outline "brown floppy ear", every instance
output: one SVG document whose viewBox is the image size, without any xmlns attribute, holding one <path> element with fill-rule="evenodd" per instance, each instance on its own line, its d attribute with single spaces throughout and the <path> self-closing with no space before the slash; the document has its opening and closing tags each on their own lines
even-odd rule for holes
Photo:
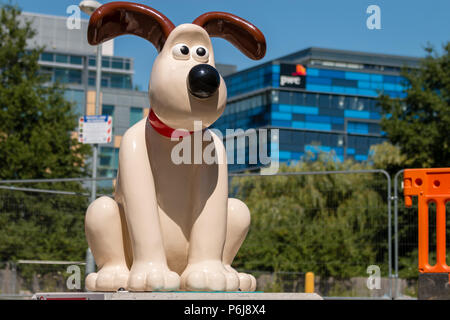
<svg viewBox="0 0 450 320">
<path fill-rule="evenodd" d="M 101 6 L 91 15 L 88 28 L 88 42 L 93 46 L 116 37 L 120 35 L 133 34 L 148 40 L 155 46 L 158 51 L 161 51 L 168 36 L 175 27 L 173 23 L 166 17 L 156 10 L 147 6 L 140 4 L 128 2 L 111 2 Z"/>
<path fill-rule="evenodd" d="M 251 59 L 258 60 L 264 57 L 266 50 L 266 44 L 265 37 L 259 29 L 249 22 L 239 17 L 229 13 L 221 12 L 208 12 L 195 19 L 193 23 L 202 27 L 206 30 L 211 37 L 220 37 L 230 42 L 242 52 Z"/>
</svg>

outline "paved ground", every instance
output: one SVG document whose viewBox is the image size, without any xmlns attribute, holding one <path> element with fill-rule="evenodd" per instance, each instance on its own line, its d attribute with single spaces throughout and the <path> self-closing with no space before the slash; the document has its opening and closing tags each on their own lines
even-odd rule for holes
<svg viewBox="0 0 450 320">
<path fill-rule="evenodd" d="M 80 292 L 76 293 L 36 293 L 32 299 L 47 300 L 322 300 L 324 299 L 317 294 L 313 293 L 274 293 L 252 292 L 144 292 L 140 293 L 136 292 L 118 292 L 114 293 L 86 292 Z"/>
</svg>

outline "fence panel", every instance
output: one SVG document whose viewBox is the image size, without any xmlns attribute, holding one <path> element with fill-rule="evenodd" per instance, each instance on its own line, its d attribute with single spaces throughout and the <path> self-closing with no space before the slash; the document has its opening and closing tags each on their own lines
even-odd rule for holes
<svg viewBox="0 0 450 320">
<path fill-rule="evenodd" d="M 89 203 L 90 179 L 41 179 L 43 180 L 0 181 L 0 261 L 5 261 L 0 263 L 0 297 L 4 298 L 13 297 L 19 298 L 28 296 L 35 291 L 76 291 L 76 288 L 69 289 L 66 285 L 67 278 L 71 276 L 67 271 L 67 267 L 73 264 L 80 267 L 81 291 L 84 286 L 84 279 L 85 267 L 79 262 L 71 262 L 67 265 L 60 261 L 84 261 L 86 252 L 87 244 L 84 233 L 84 218 L 86 209 Z M 111 189 L 103 188 L 100 184 L 99 193 L 110 193 Z M 40 262 L 19 262 L 24 259 L 40 260 Z"/>
<path fill-rule="evenodd" d="M 84 262 L 72 261 L 62 261 L 21 260 L 13 262 L 0 262 L 0 299 L 6 299 L 10 298 L 21 299 L 30 299 L 35 292 L 73 292 L 84 291 L 85 266 Z"/>
<path fill-rule="evenodd" d="M 392 293 L 392 275 L 390 254 L 390 181 L 383 172 L 367 170 L 351 172 L 294 172 L 272 176 L 248 175 L 231 175 L 230 188 L 230 196 L 243 200 L 249 207 L 252 217 L 252 222 L 249 233 L 235 261 L 238 268 L 249 270 L 253 269 L 275 272 L 275 276 L 268 286 L 259 286 L 261 290 L 303 290 L 302 286 L 294 285 L 297 280 L 282 276 L 280 272 L 287 272 L 292 277 L 294 272 L 298 273 L 297 278 L 309 271 L 315 272 L 316 292 L 324 296 L 390 297 Z M 368 289 L 368 277 L 372 275 L 371 280 L 376 276 L 377 266 L 380 272 L 379 285 L 373 280 Z"/>
<path fill-rule="evenodd" d="M 258 276 L 258 290 L 269 291 L 300 292 L 304 291 L 304 273 L 314 271 L 316 292 L 325 296 L 379 297 L 392 295 L 392 262 L 390 258 L 390 183 L 382 171 L 367 170 L 358 172 L 297 172 L 293 175 L 258 176 L 230 175 L 230 197 L 236 197 L 246 202 L 252 212 L 252 223 L 249 234 L 235 261 L 239 270 L 254 270 L 249 272 Z M 20 259 L 63 260 L 83 261 L 87 245 L 84 234 L 84 214 L 89 203 L 90 189 L 90 179 L 55 179 L 44 181 L 29 180 L 11 184 L 0 183 L 0 261 L 16 261 Z M 62 291 L 60 275 L 68 276 L 65 265 L 36 265 L 30 266 L 16 265 L 16 276 L 24 279 L 14 292 L 8 291 L 10 280 L 1 282 L 2 293 L 14 294 L 33 290 L 38 282 L 41 288 L 56 288 Z M 418 246 L 412 238 L 403 233 L 414 234 L 414 228 L 417 224 L 414 215 L 402 216 L 399 210 L 399 264 L 393 263 L 400 268 L 401 281 L 395 282 L 402 294 L 414 295 L 414 276 L 407 273 L 418 268 L 408 260 L 415 255 L 410 252 Z M 367 282 L 369 276 L 367 268 L 372 265 L 379 266 L 381 289 L 368 289 Z M 112 178 L 98 185 L 98 194 L 112 194 Z M 10 270 L 9 264 L 3 263 L 0 270 Z M 53 275 L 60 280 L 50 284 Z M 403 203 L 399 202 L 398 209 L 403 208 Z"/>
</svg>

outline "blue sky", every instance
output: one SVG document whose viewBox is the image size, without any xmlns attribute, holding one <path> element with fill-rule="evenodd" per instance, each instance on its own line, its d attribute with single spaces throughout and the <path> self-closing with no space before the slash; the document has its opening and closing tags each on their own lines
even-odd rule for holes
<svg viewBox="0 0 450 320">
<path fill-rule="evenodd" d="M 450 0 L 433 0 L 429 1 L 417 0 L 339 0 L 175 0 L 135 1 L 152 7 L 166 15 L 175 25 L 192 22 L 200 14 L 210 11 L 223 11 L 235 14 L 253 23 L 264 33 L 267 43 L 267 52 L 264 60 L 254 61 L 247 58 L 225 40 L 213 38 L 216 62 L 233 64 L 237 65 L 240 70 L 311 46 L 413 56 L 424 56 L 423 48 L 428 42 L 440 49 L 443 43 L 450 40 Z M 115 48 L 115 55 L 133 57 L 135 62 L 135 83 L 146 91 L 152 65 L 157 53 L 155 48 L 146 40 L 133 36 L 123 36 L 116 39 Z M 65 16 L 68 5 L 79 4 L 79 1 L 67 0 L 14 0 L 24 11 Z M 369 30 L 366 26 L 366 21 L 369 16 L 366 12 L 368 5 L 378 5 L 381 10 L 381 30 Z M 84 13 L 82 18 L 89 18 Z M 113 1 L 99 1 L 104 3 Z"/>
</svg>

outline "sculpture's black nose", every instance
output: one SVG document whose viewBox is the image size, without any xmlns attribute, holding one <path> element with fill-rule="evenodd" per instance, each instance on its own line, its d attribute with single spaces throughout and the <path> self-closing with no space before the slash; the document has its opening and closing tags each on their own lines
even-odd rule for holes
<svg viewBox="0 0 450 320">
<path fill-rule="evenodd" d="M 189 91 L 195 96 L 199 98 L 207 98 L 213 95 L 217 90 L 220 84 L 220 76 L 215 68 L 207 64 L 198 64 L 191 69 L 188 75 L 188 83 Z"/>
</svg>

